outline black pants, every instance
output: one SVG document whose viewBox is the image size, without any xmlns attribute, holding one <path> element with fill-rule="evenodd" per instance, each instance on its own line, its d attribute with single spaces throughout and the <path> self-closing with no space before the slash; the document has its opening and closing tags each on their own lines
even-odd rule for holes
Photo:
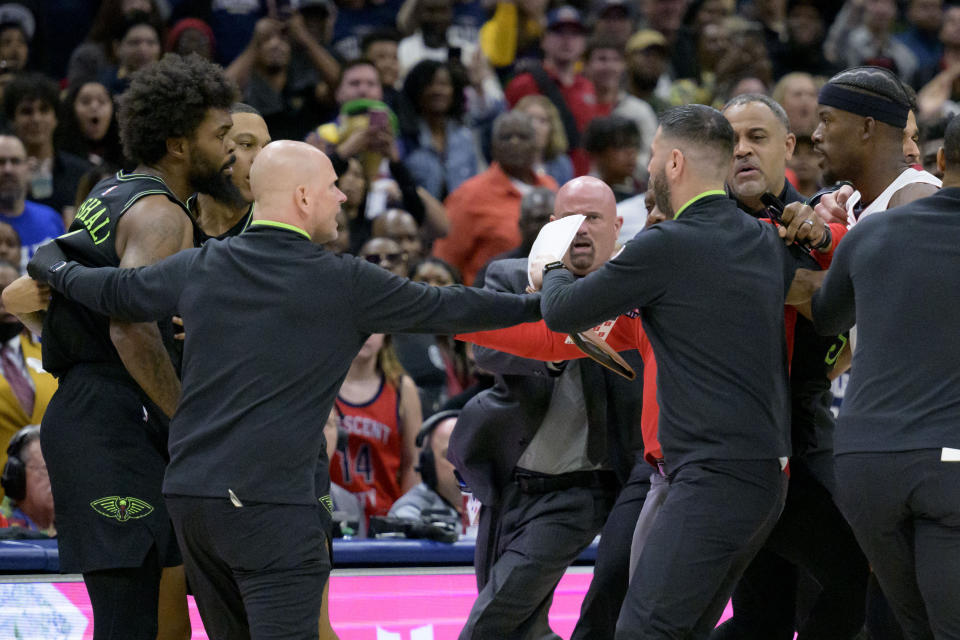
<svg viewBox="0 0 960 640">
<path fill-rule="evenodd" d="M 460 636 L 460 640 L 525 640 L 560 639 L 550 630 L 547 618 L 554 590 L 567 568 L 600 532 L 615 499 L 610 489 L 577 487 L 540 494 L 523 493 L 515 482 L 504 491 L 500 507 L 495 510 L 485 506 L 481 511 L 475 562 L 479 593 Z"/>
<path fill-rule="evenodd" d="M 620 610 L 628 585 L 630 552 L 633 532 L 650 486 L 650 465 L 641 459 L 636 464 L 627 483 L 621 490 L 602 530 L 592 581 L 582 604 L 580 616 L 570 640 L 598 640 L 613 639 Z"/>
<path fill-rule="evenodd" d="M 960 462 L 942 462 L 940 448 L 889 453 L 854 453 L 838 455 L 835 460 L 838 485 L 838 503 L 850 523 L 908 640 L 960 638 L 960 497 Z"/>
<path fill-rule="evenodd" d="M 763 548 L 747 568 L 733 595 L 734 616 L 712 634 L 712 640 L 792 640 L 795 628 L 799 633 L 799 640 L 851 640 L 863 627 L 866 588 L 869 568 L 852 532 L 827 490 L 810 472 L 800 459 L 791 462 L 791 475 L 784 510 Z M 821 588 L 811 607 L 799 624 L 795 623 L 797 607 L 797 567 L 805 569 Z"/>
<path fill-rule="evenodd" d="M 90 598 L 94 621 L 94 640 L 155 640 L 158 627 L 157 611 L 161 570 L 156 549 L 151 549 L 141 567 L 109 569 L 87 572 L 82 575 Z"/>
<path fill-rule="evenodd" d="M 747 460 L 743 461 L 709 461 L 689 463 L 676 471 L 670 478 L 670 488 L 644 545 L 617 624 L 616 640 L 699 639 L 708 637 L 723 611 L 736 583 L 746 567 L 765 541 L 781 513 L 787 489 L 787 479 L 777 460 Z"/>
<path fill-rule="evenodd" d="M 331 570 L 326 538 L 320 513 L 321 505 L 248 504 L 235 508 L 228 499 L 168 496 L 167 502 L 184 558 L 186 574 L 208 634 L 213 640 L 276 639 L 317 639 L 323 589 Z"/>
</svg>

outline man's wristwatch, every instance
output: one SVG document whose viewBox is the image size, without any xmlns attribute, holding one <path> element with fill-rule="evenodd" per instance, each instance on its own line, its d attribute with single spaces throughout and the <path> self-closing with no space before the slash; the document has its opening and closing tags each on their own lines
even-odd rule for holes
<svg viewBox="0 0 960 640">
<path fill-rule="evenodd" d="M 567 269 L 566 265 L 562 261 L 558 260 L 557 261 L 551 262 L 546 264 L 543 269 L 543 275 L 550 271 L 558 269 Z"/>
</svg>

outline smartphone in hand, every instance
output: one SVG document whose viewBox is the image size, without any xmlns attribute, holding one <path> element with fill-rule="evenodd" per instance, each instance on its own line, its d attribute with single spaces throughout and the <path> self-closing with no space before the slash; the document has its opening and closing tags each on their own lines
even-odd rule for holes
<svg viewBox="0 0 960 640">
<path fill-rule="evenodd" d="M 386 130 L 389 129 L 389 120 L 387 112 L 380 110 L 373 110 L 368 113 L 369 124 L 369 128 L 374 129 Z"/>
</svg>

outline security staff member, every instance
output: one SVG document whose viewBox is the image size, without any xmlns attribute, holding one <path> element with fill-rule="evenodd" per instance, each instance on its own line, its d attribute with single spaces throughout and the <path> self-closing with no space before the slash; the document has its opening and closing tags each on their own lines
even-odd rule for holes
<svg viewBox="0 0 960 640">
<path fill-rule="evenodd" d="M 556 261 L 544 266 L 542 309 L 549 328 L 564 332 L 579 331 L 638 306 L 658 362 L 659 434 L 671 487 L 644 546 L 617 625 L 617 639 L 705 637 L 717 622 L 738 578 L 773 527 L 784 503 L 787 481 L 782 467 L 789 452 L 788 394 L 783 315 L 786 287 L 793 273 L 775 228 L 741 212 L 723 189 L 733 155 L 733 130 L 721 113 L 699 104 L 671 109 L 662 116 L 649 167 L 657 208 L 674 217 L 636 236 L 618 257 L 579 281 Z"/>
<path fill-rule="evenodd" d="M 861 220 L 842 241 L 821 289 L 812 299 L 812 317 L 819 333 L 836 333 L 858 325 L 859 341 L 835 436 L 836 468 L 839 504 L 853 529 L 907 638 L 960 638 L 960 613 L 955 602 L 960 589 L 960 436 L 960 376 L 956 364 L 960 355 L 960 342 L 957 338 L 960 242 L 960 120 L 954 119 L 949 125 L 937 161 L 944 174 L 944 188 L 936 194 Z"/>
<path fill-rule="evenodd" d="M 189 632 L 183 571 L 172 569 L 183 564 L 160 488 L 167 460 L 167 423 L 180 398 L 180 384 L 156 323 L 131 323 L 113 319 L 55 295 L 43 319 L 43 367 L 59 378 L 59 387 L 42 420 L 41 442 L 54 494 L 61 571 L 82 574 L 93 606 L 95 638 L 156 638 L 158 596 L 175 608 Z M 138 164 L 133 173 L 122 172 L 97 184 L 79 208 L 66 240 L 71 257 L 87 265 L 133 267 L 150 264 L 192 245 L 192 223 L 182 201 L 220 179 L 224 156 L 222 141 L 232 122 L 228 111 L 236 90 L 220 68 L 199 58 L 171 55 L 135 75 L 120 104 L 119 125 L 126 156 Z M 166 584 L 176 587 L 167 600 L 160 588 L 162 574 Z"/>
<path fill-rule="evenodd" d="M 788 640 L 798 630 L 801 637 L 850 639 L 862 630 L 868 566 L 852 532 L 833 501 L 833 416 L 830 410 L 832 402 L 829 357 L 838 337 L 817 335 L 809 320 L 788 306 L 785 311 L 786 331 L 791 360 L 790 381 L 792 454 L 790 461 L 790 481 L 783 513 L 763 548 L 747 568 L 733 595 L 734 615 L 713 633 L 712 640 L 746 637 Z M 761 218 L 769 216 L 759 197 L 765 193 L 778 194 L 782 203 L 802 202 L 803 198 L 785 178 L 785 167 L 795 146 L 786 111 L 768 96 L 747 93 L 733 98 L 722 110 L 735 132 L 734 163 L 726 185 L 742 210 Z M 832 240 L 846 230 L 834 223 L 825 231 L 823 222 L 808 208 L 788 224 L 788 230 L 801 230 L 819 250 L 809 251 L 796 243 L 783 247 L 801 268 L 816 270 L 829 264 Z M 797 625 L 797 566 L 806 569 L 818 584 L 818 593 Z"/>
<path fill-rule="evenodd" d="M 255 219 L 244 234 L 180 254 L 151 268 L 139 270 L 88 269 L 71 262 L 47 270 L 42 266 L 58 260 L 56 245 L 48 245 L 30 274 L 45 279 L 68 298 L 91 305 L 97 312 L 138 321 L 165 317 L 180 308 L 187 328 L 183 368 L 184 393 L 170 429 L 170 457 L 163 488 L 185 558 L 187 574 L 207 630 L 213 638 L 316 638 L 321 595 L 330 570 L 314 480 L 326 467 L 322 429 L 351 362 L 370 333 L 408 331 L 451 333 L 467 327 L 498 327 L 538 319 L 538 298 L 453 287 L 433 287 L 404 280 L 355 257 L 333 255 L 318 245 L 336 237 L 336 215 L 345 197 L 336 187 L 336 176 L 328 157 L 308 144 L 281 140 L 266 147 L 253 162 L 251 184 L 255 198 Z"/>
</svg>

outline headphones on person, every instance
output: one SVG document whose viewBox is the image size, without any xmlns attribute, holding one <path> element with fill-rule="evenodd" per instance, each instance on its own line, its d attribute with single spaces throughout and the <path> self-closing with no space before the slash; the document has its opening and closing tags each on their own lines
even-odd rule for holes
<svg viewBox="0 0 960 640">
<path fill-rule="evenodd" d="M 429 440 L 433 432 L 439 424 L 450 418 L 457 418 L 460 414 L 460 410 L 445 410 L 430 416 L 423 424 L 416 437 L 416 445 L 421 448 L 419 456 L 418 466 L 414 469 L 420 473 L 422 481 L 431 489 L 435 491 L 438 484 L 438 479 L 436 469 L 436 461 Z"/>
<path fill-rule="evenodd" d="M 0 477 L 0 484 L 3 488 L 5 493 L 14 501 L 18 501 L 24 499 L 26 495 L 26 465 L 20 455 L 24 447 L 35 439 L 39 437 L 40 425 L 27 425 L 14 434 L 7 448 L 7 459 Z"/>
</svg>

